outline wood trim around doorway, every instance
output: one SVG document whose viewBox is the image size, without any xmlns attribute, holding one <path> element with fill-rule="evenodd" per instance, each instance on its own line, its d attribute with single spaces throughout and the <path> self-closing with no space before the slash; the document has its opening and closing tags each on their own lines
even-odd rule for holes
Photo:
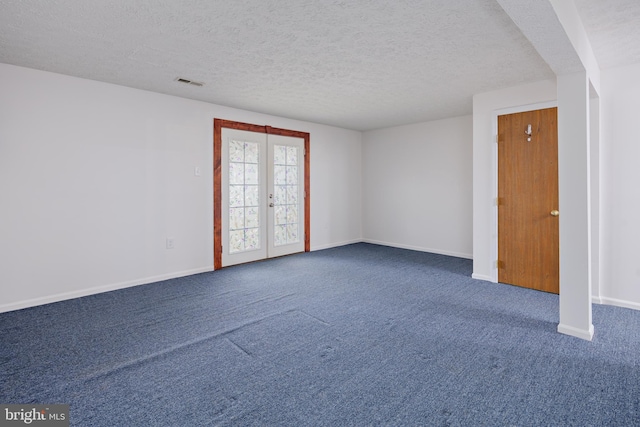
<svg viewBox="0 0 640 427">
<path fill-rule="evenodd" d="M 214 118 L 213 153 L 213 173 L 214 209 L 214 219 L 213 223 L 214 229 L 214 270 L 222 268 L 222 175 L 222 161 L 221 157 L 222 141 L 222 128 L 226 128 L 284 136 L 296 137 L 304 139 L 305 154 L 304 159 L 305 173 L 304 177 L 305 207 L 305 222 L 304 226 L 305 240 L 305 252 L 310 252 L 310 133 L 297 131 L 232 121 Z"/>
</svg>

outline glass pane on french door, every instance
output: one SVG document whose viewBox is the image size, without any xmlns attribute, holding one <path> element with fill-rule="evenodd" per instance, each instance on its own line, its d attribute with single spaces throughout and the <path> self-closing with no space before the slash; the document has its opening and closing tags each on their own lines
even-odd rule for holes
<svg viewBox="0 0 640 427">
<path fill-rule="evenodd" d="M 222 128 L 222 265 L 226 266 L 304 251 L 304 142 L 302 138 L 288 137 Z"/>
<path fill-rule="evenodd" d="M 259 133 L 223 128 L 222 133 L 222 244 L 222 262 L 224 266 L 253 261 L 266 258 L 267 252 L 267 235 L 266 231 L 267 215 L 266 203 L 267 165 L 267 135 Z"/>
<path fill-rule="evenodd" d="M 304 251 L 304 220 L 305 216 L 304 207 L 304 140 L 300 138 L 275 135 L 269 135 L 269 175 L 268 180 L 269 196 L 269 246 L 268 253 L 269 257 L 278 256 Z"/>
</svg>

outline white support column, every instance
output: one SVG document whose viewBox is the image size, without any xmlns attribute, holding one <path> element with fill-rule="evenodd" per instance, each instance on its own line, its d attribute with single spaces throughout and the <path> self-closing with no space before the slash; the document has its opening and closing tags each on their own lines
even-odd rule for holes
<svg viewBox="0 0 640 427">
<path fill-rule="evenodd" d="M 586 71 L 558 76 L 558 133 L 560 240 L 560 320 L 558 332 L 589 340 L 593 337 L 591 297 L 590 214 L 589 97 L 589 82 Z"/>
</svg>

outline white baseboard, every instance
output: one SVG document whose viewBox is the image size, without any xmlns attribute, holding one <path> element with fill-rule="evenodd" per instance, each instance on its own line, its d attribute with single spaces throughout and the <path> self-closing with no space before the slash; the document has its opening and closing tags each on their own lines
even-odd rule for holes
<svg viewBox="0 0 640 427">
<path fill-rule="evenodd" d="M 353 240 L 345 241 L 334 243 L 324 245 L 314 246 L 311 247 L 311 251 L 314 251 L 328 249 L 347 245 L 357 243 L 361 243 L 364 241 L 361 239 L 355 239 Z"/>
<path fill-rule="evenodd" d="M 567 325 L 559 324 L 556 330 L 560 333 L 572 336 L 586 340 L 591 341 L 594 333 L 594 329 L 593 325 L 590 325 L 588 330 L 579 329 Z"/>
<path fill-rule="evenodd" d="M 123 282 L 69 292 L 56 294 L 7 304 L 0 305 L 0 313 L 7 312 L 37 306 L 91 295 L 141 285 L 167 280 L 180 277 L 188 276 L 200 273 L 213 271 L 213 267 L 206 267 L 197 269 L 183 271 L 154 276 Z"/>
<path fill-rule="evenodd" d="M 491 276 L 489 276 L 473 273 L 471 277 L 474 279 L 486 281 L 496 283 Z"/>
<path fill-rule="evenodd" d="M 471 254 L 442 250 L 438 249 L 415 246 L 381 241 L 370 239 L 363 239 L 362 242 L 368 243 L 411 250 L 431 253 L 462 258 L 469 259 L 473 259 L 473 255 Z"/>
<path fill-rule="evenodd" d="M 628 301 L 605 297 L 593 297 L 593 301 L 599 304 L 608 305 L 638 310 L 640 310 L 640 303 Z"/>
</svg>

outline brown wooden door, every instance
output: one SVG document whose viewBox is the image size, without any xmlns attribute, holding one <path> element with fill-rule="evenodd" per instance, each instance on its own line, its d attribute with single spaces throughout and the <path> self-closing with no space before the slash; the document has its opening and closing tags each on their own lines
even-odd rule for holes
<svg viewBox="0 0 640 427">
<path fill-rule="evenodd" d="M 498 282 L 554 293 L 559 293 L 559 245 L 558 186 L 557 107 L 539 110 L 499 116 L 498 121 Z"/>
</svg>

